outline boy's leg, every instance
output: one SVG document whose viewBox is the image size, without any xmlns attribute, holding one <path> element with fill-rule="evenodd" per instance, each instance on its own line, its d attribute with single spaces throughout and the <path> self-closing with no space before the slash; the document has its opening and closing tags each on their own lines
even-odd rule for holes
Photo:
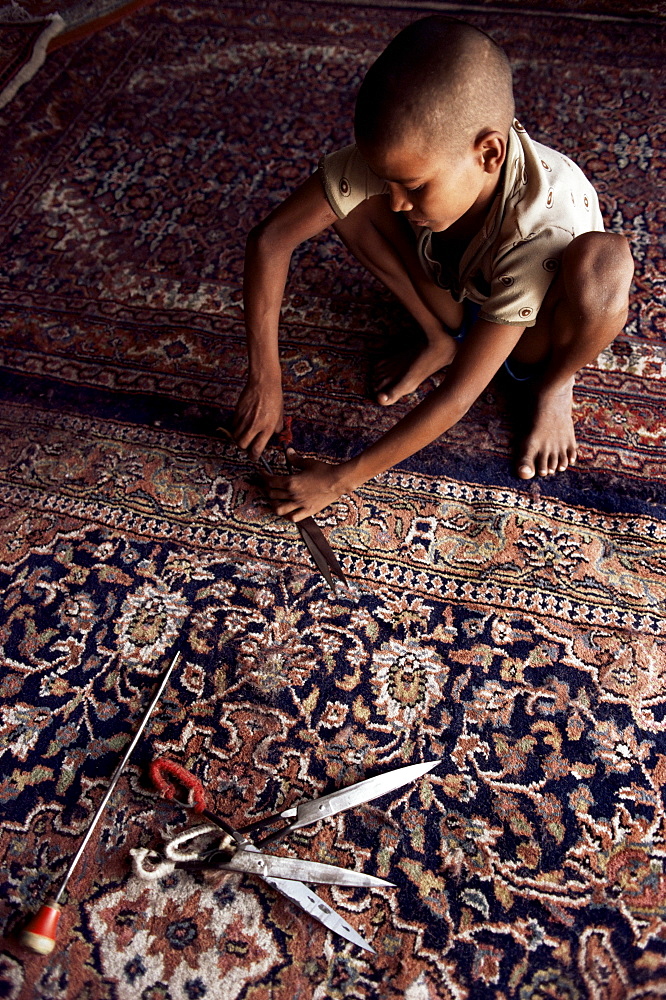
<svg viewBox="0 0 666 1000">
<path fill-rule="evenodd" d="M 546 365 L 534 388 L 530 428 L 517 453 L 517 470 L 520 478 L 527 479 L 564 470 L 576 461 L 576 445 L 572 415 L 572 393 L 575 374 L 609 345 L 622 330 L 627 319 L 629 290 L 633 274 L 633 260 L 625 237 L 610 233 L 590 232 L 577 237 L 564 251 L 559 272 L 544 300 L 535 326 L 526 330 L 512 355 L 512 359 L 526 363 L 542 362 Z"/>
<path fill-rule="evenodd" d="M 457 345 L 448 331 L 457 329 L 462 321 L 462 306 L 454 301 L 450 294 L 430 280 L 419 262 L 414 234 L 407 221 L 391 209 L 387 198 L 380 196 L 369 199 L 360 205 L 346 218 L 336 223 L 335 229 L 343 242 L 356 258 L 388 288 L 412 315 L 425 334 L 426 343 L 379 364 L 375 372 L 375 385 L 378 403 L 389 406 L 403 396 L 412 392 L 428 377 L 453 361 Z"/>
</svg>

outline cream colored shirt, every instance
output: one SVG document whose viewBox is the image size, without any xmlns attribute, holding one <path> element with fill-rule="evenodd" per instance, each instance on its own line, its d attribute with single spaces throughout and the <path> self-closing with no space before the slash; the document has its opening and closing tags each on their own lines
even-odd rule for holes
<svg viewBox="0 0 666 1000">
<path fill-rule="evenodd" d="M 519 122 L 515 121 L 509 135 L 502 182 L 482 229 L 469 243 L 456 274 L 437 255 L 430 229 L 420 230 L 418 246 L 423 266 L 438 284 L 448 289 L 457 301 L 467 298 L 481 306 L 480 318 L 497 323 L 533 327 L 543 299 L 556 271 L 564 248 L 578 235 L 591 231 L 604 231 L 604 226 L 595 190 L 580 169 L 564 155 L 532 140 Z M 344 218 L 366 198 L 388 193 L 388 185 L 370 170 L 354 144 L 323 157 L 319 167 L 327 198 L 339 218 Z"/>
</svg>

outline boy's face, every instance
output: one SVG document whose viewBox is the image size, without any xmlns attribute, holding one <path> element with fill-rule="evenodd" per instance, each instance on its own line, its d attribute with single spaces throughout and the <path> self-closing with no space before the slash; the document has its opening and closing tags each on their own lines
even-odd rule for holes
<svg viewBox="0 0 666 1000">
<path fill-rule="evenodd" d="M 429 228 L 435 232 L 443 232 L 454 226 L 455 236 L 464 236 L 478 229 L 493 198 L 499 179 L 499 167 L 488 170 L 489 159 L 479 147 L 470 147 L 466 153 L 429 150 L 419 134 L 407 134 L 400 142 L 383 149 L 367 149 L 360 145 L 360 151 L 373 171 L 389 185 L 391 209 L 402 212 L 412 224 Z"/>
</svg>

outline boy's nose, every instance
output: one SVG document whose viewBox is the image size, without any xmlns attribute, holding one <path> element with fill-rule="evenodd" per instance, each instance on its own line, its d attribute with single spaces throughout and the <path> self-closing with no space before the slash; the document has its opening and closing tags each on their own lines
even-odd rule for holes
<svg viewBox="0 0 666 1000">
<path fill-rule="evenodd" d="M 405 190 L 398 185 L 389 184 L 390 198 L 390 206 L 392 211 L 397 212 L 404 212 L 412 210 L 413 206 Z"/>
</svg>

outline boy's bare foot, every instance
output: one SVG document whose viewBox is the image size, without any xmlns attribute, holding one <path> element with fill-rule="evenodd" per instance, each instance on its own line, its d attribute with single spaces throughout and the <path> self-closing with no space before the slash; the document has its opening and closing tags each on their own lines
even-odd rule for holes
<svg viewBox="0 0 666 1000">
<path fill-rule="evenodd" d="M 525 439 L 518 453 L 517 474 L 521 479 L 530 479 L 536 475 L 544 476 L 563 471 L 576 462 L 577 449 L 572 415 L 573 391 L 574 380 L 572 379 L 564 386 L 556 389 L 542 390 L 536 393 L 531 430 Z"/>
<path fill-rule="evenodd" d="M 427 341 L 424 346 L 402 351 L 383 360 L 376 365 L 373 375 L 373 387 L 379 404 L 385 406 L 392 405 L 402 397 L 415 391 L 421 383 L 430 376 L 451 363 L 455 355 L 457 347 L 456 341 L 447 333 L 443 332 L 436 337 Z"/>
</svg>

